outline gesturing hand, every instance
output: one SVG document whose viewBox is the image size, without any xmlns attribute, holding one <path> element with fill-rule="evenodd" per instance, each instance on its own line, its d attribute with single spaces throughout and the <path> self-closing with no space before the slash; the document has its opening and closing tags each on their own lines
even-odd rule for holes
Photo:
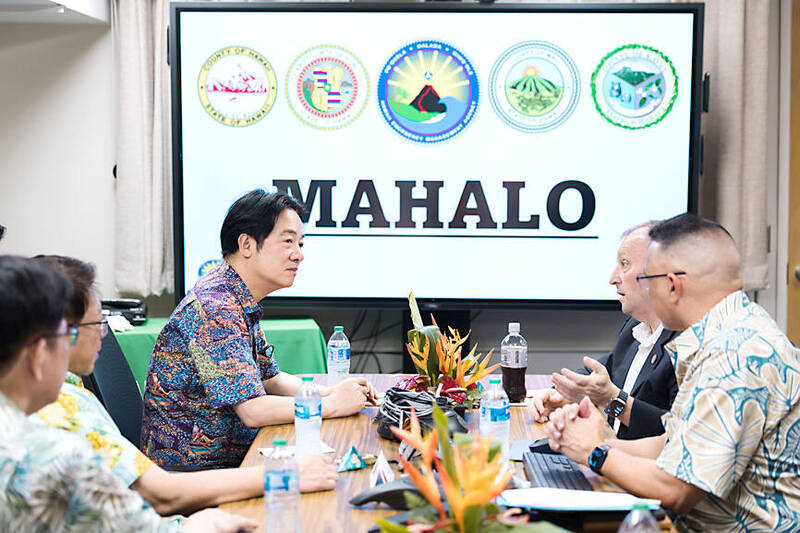
<svg viewBox="0 0 800 533">
<path fill-rule="evenodd" d="M 564 398 L 571 402 L 579 402 L 584 396 L 588 396 L 595 405 L 606 406 L 612 398 L 617 396 L 619 389 L 611 381 L 607 369 L 593 358 L 583 357 L 584 364 L 593 372 L 587 376 L 577 373 L 565 368 L 561 370 L 561 374 L 552 374 L 552 380 L 556 389 Z"/>
</svg>

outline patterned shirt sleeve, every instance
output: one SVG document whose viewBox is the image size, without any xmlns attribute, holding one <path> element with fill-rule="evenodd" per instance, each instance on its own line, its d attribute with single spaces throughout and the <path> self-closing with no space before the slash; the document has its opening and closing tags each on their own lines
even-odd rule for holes
<svg viewBox="0 0 800 533">
<path fill-rule="evenodd" d="M 686 409 L 677 415 L 672 413 L 666 417 L 667 442 L 657 461 L 657 466 L 678 478 L 724 499 L 742 476 L 758 446 L 766 424 L 766 410 L 769 398 L 767 387 L 754 386 L 752 379 L 746 383 L 733 372 L 727 376 L 702 381 L 686 392 L 692 396 L 685 401 Z"/>
<path fill-rule="evenodd" d="M 33 422 L 38 419 L 51 426 L 72 432 L 85 439 L 96 453 L 100 456 L 103 463 L 110 471 L 128 487 L 134 482 L 154 463 L 122 435 L 108 413 L 93 394 L 84 388 L 65 383 L 56 401 L 43 408 L 32 417 Z"/>
<path fill-rule="evenodd" d="M 100 457 L 92 452 L 84 442 L 69 435 L 48 433 L 57 431 L 43 426 L 20 436 L 28 441 L 17 449 L 24 448 L 24 453 L 16 457 L 0 457 L 0 465 L 8 476 L 0 476 L 5 496 L 0 499 L 0 522 L 10 531 L 128 531 L 169 533 L 183 531 L 180 525 L 168 519 L 162 519 L 135 491 L 131 491 L 104 466 Z"/>
<path fill-rule="evenodd" d="M 215 409 L 236 404 L 265 394 L 260 375 L 254 356 L 254 341 L 247 326 L 241 319 L 241 315 L 227 308 L 221 308 L 203 320 L 189 346 L 191 357 L 198 372 L 198 377 L 204 389 L 209 406 Z"/>
<path fill-rule="evenodd" d="M 280 368 L 274 356 L 274 347 L 267 342 L 263 331 L 259 324 L 257 331 L 258 338 L 257 361 L 261 379 L 263 381 L 270 379 L 280 373 Z"/>
</svg>

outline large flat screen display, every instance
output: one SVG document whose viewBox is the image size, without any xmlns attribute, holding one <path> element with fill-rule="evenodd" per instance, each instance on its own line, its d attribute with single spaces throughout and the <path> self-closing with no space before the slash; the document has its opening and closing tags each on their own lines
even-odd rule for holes
<svg viewBox="0 0 800 533">
<path fill-rule="evenodd" d="M 296 302 L 402 302 L 411 287 L 419 297 L 449 303 L 612 302 L 616 296 L 607 284 L 622 231 L 635 224 L 695 209 L 699 146 L 699 72 L 701 68 L 702 5 L 583 6 L 388 4 L 177 4 L 172 6 L 171 55 L 173 94 L 176 291 L 179 298 L 220 256 L 219 230 L 230 204 L 246 190 L 287 191 L 307 206 L 304 259 L 294 285 L 273 295 Z"/>
</svg>

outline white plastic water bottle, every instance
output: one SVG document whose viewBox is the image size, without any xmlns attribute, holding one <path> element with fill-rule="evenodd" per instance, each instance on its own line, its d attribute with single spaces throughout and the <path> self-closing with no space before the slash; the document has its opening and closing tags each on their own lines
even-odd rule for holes
<svg viewBox="0 0 800 533">
<path fill-rule="evenodd" d="M 321 395 L 311 376 L 305 376 L 301 378 L 303 382 L 295 396 L 295 417 L 294 421 L 296 440 L 296 458 L 302 458 L 311 455 L 321 454 L 321 444 L 320 435 L 322 418 L 321 413 Z"/>
<path fill-rule="evenodd" d="M 628 514 L 618 530 L 618 533 L 659 533 L 660 529 L 657 522 L 650 512 L 647 504 L 642 502 L 638 502 L 633 505 L 632 509 Z"/>
<path fill-rule="evenodd" d="M 493 435 L 493 440 L 498 440 L 501 444 L 501 453 L 503 460 L 508 460 L 509 446 L 510 420 L 510 410 L 508 397 L 501 386 L 499 377 L 492 377 L 490 380 L 490 386 L 483 394 L 481 399 L 480 416 L 480 432 L 482 436 Z"/>
<path fill-rule="evenodd" d="M 264 497 L 266 504 L 267 519 L 266 533 L 301 533 L 300 516 L 300 499 L 297 463 L 293 454 L 286 449 L 286 440 L 275 438 L 273 442 L 273 449 L 265 464 L 265 482 Z"/>
<path fill-rule="evenodd" d="M 347 377 L 350 370 L 350 344 L 343 330 L 343 326 L 334 326 L 334 332 L 328 341 L 327 348 L 328 383 L 329 387 L 335 385 Z"/>
<path fill-rule="evenodd" d="M 511 402 L 523 402 L 526 397 L 525 375 L 527 370 L 527 341 L 520 334 L 520 323 L 511 321 L 508 326 L 508 335 L 501 341 L 501 366 L 503 387 Z"/>
</svg>

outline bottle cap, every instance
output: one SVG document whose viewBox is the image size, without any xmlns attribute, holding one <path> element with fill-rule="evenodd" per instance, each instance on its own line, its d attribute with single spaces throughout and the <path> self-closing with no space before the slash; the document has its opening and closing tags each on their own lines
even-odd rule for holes
<svg viewBox="0 0 800 533">
<path fill-rule="evenodd" d="M 313 382 L 313 376 L 302 376 L 301 379 L 304 382 Z"/>
<path fill-rule="evenodd" d="M 518 334 L 520 331 L 520 323 L 518 322 L 510 322 L 508 326 L 508 332 L 512 334 Z"/>
<path fill-rule="evenodd" d="M 334 332 L 344 331 L 343 330 L 343 326 L 335 326 L 334 328 Z"/>
<path fill-rule="evenodd" d="M 499 384 L 501 380 L 499 377 L 493 377 L 489 379 L 490 384 Z"/>
<path fill-rule="evenodd" d="M 286 446 L 286 439 L 284 438 L 274 438 L 272 442 L 274 447 L 285 446 Z"/>
</svg>

